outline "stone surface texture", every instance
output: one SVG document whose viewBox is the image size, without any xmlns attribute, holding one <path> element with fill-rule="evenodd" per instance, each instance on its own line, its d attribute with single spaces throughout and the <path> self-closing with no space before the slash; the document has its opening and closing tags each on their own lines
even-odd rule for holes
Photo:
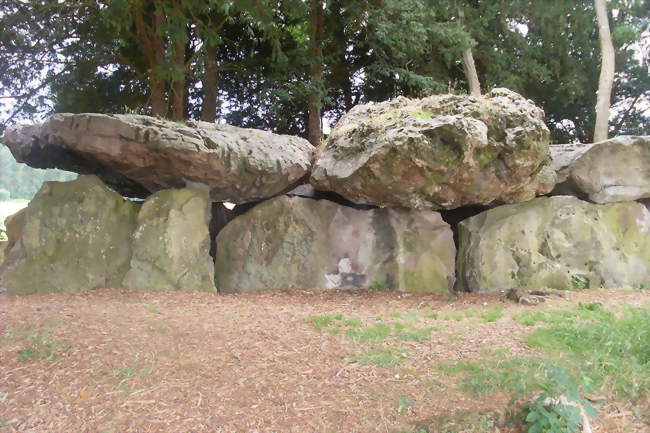
<svg viewBox="0 0 650 433">
<path fill-rule="evenodd" d="M 570 196 L 542 197 L 525 203 L 497 207 L 459 223 L 459 252 L 457 260 L 458 288 L 475 292 L 488 292 L 520 287 L 550 288 L 557 289 L 596 287 L 615 288 L 631 288 L 641 285 L 650 286 L 650 213 L 641 203 L 631 202 L 602 205 L 592 204 Z"/>
<path fill-rule="evenodd" d="M 236 291 L 299 288 L 311 289 L 315 288 L 326 289 L 363 287 L 375 287 L 417 292 L 447 292 L 453 285 L 455 277 L 454 268 L 455 247 L 451 230 L 437 212 L 396 209 L 380 209 L 362 210 L 340 205 L 330 201 L 284 196 L 267 201 L 231 221 L 217 236 L 216 276 L 218 291 Z"/>
<path fill-rule="evenodd" d="M 180 188 L 198 183 L 208 186 L 212 200 L 242 203 L 271 197 L 290 189 L 309 174 L 314 148 L 303 138 L 275 134 L 265 131 L 191 121 L 183 124 L 140 115 L 70 114 L 56 114 L 41 125 L 9 127 L 3 139 L 17 160 L 37 168 L 58 168 L 84 174 L 96 174 L 108 185 L 127 197 L 145 197 L 154 192 L 170 188 Z"/>
<path fill-rule="evenodd" d="M 316 189 L 331 190 L 356 203 L 431 209 L 451 209 L 467 205 L 525 201 L 551 191 L 555 183 L 555 174 L 550 165 L 549 132 L 543 121 L 545 113 L 530 101 L 507 89 L 495 89 L 481 97 L 453 95 L 438 95 L 416 100 L 401 98 L 386 102 L 356 106 L 335 125 L 324 147 L 318 150 L 310 181 Z"/>
<path fill-rule="evenodd" d="M 137 227 L 133 235 L 132 257 L 129 270 L 124 280 L 124 287 L 138 289 L 181 289 L 211 291 L 216 291 L 214 284 L 214 265 L 210 253 L 210 242 L 209 227 L 211 215 L 211 205 L 207 189 L 193 188 L 163 190 L 152 195 L 143 204 L 137 216 Z"/>
<path fill-rule="evenodd" d="M 110 190 L 96 176 L 80 176 L 77 180 L 70 182 L 46 182 L 26 208 L 13 219 L 6 222 L 11 246 L 0 269 L 0 288 L 11 294 L 23 294 L 45 292 L 73 292 L 103 287 L 120 287 L 124 276 L 128 269 L 131 256 L 131 236 L 135 226 L 138 206 Z"/>
<path fill-rule="evenodd" d="M 594 202 L 599 203 L 608 203 L 630 201 L 650 197 L 650 136 L 622 136 L 596 143 L 574 161 L 570 169 L 568 181 L 576 190 L 579 195 L 584 195 Z"/>
</svg>

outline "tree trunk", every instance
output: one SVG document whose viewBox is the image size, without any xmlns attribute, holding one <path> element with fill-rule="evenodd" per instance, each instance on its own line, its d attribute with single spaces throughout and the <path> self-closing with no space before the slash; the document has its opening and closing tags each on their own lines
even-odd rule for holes
<svg viewBox="0 0 650 433">
<path fill-rule="evenodd" d="M 216 121 L 218 90 L 218 76 L 219 72 L 217 66 L 217 62 L 216 58 L 218 47 L 211 44 L 207 44 L 205 49 L 204 64 L 205 72 L 202 80 L 203 92 L 203 97 L 201 119 L 206 122 L 214 123 Z"/>
<path fill-rule="evenodd" d="M 176 77 L 172 80 L 172 119 L 176 121 L 181 121 L 185 119 L 185 100 L 186 90 L 185 86 L 186 76 L 185 60 L 186 50 L 186 44 L 184 40 L 179 40 L 174 42 L 174 65 Z"/>
<path fill-rule="evenodd" d="M 596 119 L 594 133 L 594 143 L 608 139 L 608 125 L 611 102 L 611 95 L 615 71 L 615 54 L 609 26 L 606 0 L 594 0 L 598 27 L 601 52 L 601 67 L 597 97 L 597 102 L 595 107 L 596 115 Z"/>
<path fill-rule="evenodd" d="M 323 4 L 322 0 L 310 0 L 309 28 L 310 38 L 310 79 L 313 90 L 308 102 L 308 139 L 312 145 L 318 146 L 322 137 L 321 110 L 323 79 L 323 63 L 322 42 L 324 30 L 324 17 Z"/>
<path fill-rule="evenodd" d="M 149 67 L 150 65 L 149 75 L 151 98 L 152 112 L 153 116 L 162 117 L 167 117 L 167 107 L 165 95 L 166 91 L 166 86 L 165 81 L 162 77 L 162 73 L 161 68 L 163 67 L 165 51 L 165 45 L 163 37 L 159 33 L 160 26 L 162 25 L 163 17 L 161 11 L 156 11 L 154 16 L 152 33 L 150 35 L 150 44 L 153 52 L 149 54 Z"/>
<path fill-rule="evenodd" d="M 165 84 L 157 71 L 154 70 L 150 72 L 150 87 L 151 97 L 152 115 L 158 117 L 166 117 L 166 113 L 165 88 Z"/>
<path fill-rule="evenodd" d="M 466 78 L 469 84 L 469 92 L 471 96 L 481 96 L 480 84 L 471 48 L 467 48 L 463 50 L 462 54 L 464 70 Z M 464 12 L 461 10 L 459 10 L 459 18 L 461 25 L 464 18 Z"/>
</svg>

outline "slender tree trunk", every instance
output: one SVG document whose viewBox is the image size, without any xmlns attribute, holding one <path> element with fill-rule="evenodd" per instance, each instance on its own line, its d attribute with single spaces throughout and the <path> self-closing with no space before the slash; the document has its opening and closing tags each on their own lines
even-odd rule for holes
<svg viewBox="0 0 650 433">
<path fill-rule="evenodd" d="M 152 51 L 149 55 L 149 69 L 152 112 L 153 116 L 163 117 L 167 117 L 167 107 L 165 95 L 166 91 L 166 84 L 161 74 L 164 61 L 165 49 L 164 39 L 159 33 L 160 26 L 162 25 L 163 17 L 161 11 L 156 11 L 153 22 L 153 32 L 151 35 L 150 43 Z"/>
<path fill-rule="evenodd" d="M 467 48 L 463 50 L 462 54 L 464 70 L 467 80 L 469 84 L 469 92 L 471 96 L 481 96 L 480 82 L 478 76 L 471 48 Z M 459 20 L 463 26 L 464 12 L 461 10 L 459 10 Z"/>
<path fill-rule="evenodd" d="M 165 84 L 158 73 L 155 71 L 151 71 L 150 76 L 150 85 L 152 113 L 153 116 L 162 117 L 166 117 L 166 113 L 165 88 Z"/>
<path fill-rule="evenodd" d="M 323 63 L 322 42 L 324 30 L 324 21 L 323 0 L 310 0 L 309 28 L 310 38 L 310 80 L 314 90 L 309 98 L 308 105 L 308 139 L 313 146 L 319 146 L 322 135 L 322 115 L 321 110 L 323 79 Z"/>
<path fill-rule="evenodd" d="M 204 75 L 202 80 L 203 90 L 203 96 L 201 120 L 212 123 L 216 121 L 218 90 L 218 74 L 219 74 L 216 57 L 218 49 L 219 48 L 211 44 L 205 46 L 204 65 Z"/>
<path fill-rule="evenodd" d="M 602 141 L 608 139 L 608 125 L 611 102 L 611 95 L 615 71 L 615 54 L 609 26 L 606 0 L 594 0 L 598 27 L 601 52 L 601 67 L 597 97 L 595 109 L 596 113 L 596 119 L 594 133 L 594 142 Z"/>
<path fill-rule="evenodd" d="M 176 77 L 172 82 L 172 119 L 176 121 L 180 121 L 185 119 L 185 104 L 186 86 L 185 88 L 186 74 L 185 60 L 186 54 L 186 44 L 184 40 L 174 41 L 174 65 Z"/>
</svg>

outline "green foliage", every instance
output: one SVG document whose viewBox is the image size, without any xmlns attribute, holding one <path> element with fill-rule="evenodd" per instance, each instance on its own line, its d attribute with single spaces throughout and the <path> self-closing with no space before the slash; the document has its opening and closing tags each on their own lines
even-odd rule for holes
<svg viewBox="0 0 650 433">
<path fill-rule="evenodd" d="M 304 134 L 308 95 L 318 94 L 325 118 L 331 123 L 359 102 L 384 100 L 397 96 L 422 96 L 436 93 L 465 92 L 467 87 L 461 60 L 462 50 L 471 46 L 483 91 L 497 86 L 510 88 L 542 105 L 554 142 L 591 141 L 600 59 L 592 0 L 565 0 L 500 2 L 408 0 L 357 1 L 339 0 L 324 2 L 325 32 L 322 43 L 325 75 L 319 84 L 310 81 L 308 3 L 296 0 L 279 2 L 246 0 L 126 1 L 33 0 L 0 2 L 0 135 L 6 126 L 25 119 L 37 119 L 53 111 L 151 113 L 151 78 L 163 79 L 164 103 L 169 105 L 174 95 L 169 84 L 181 78 L 185 83 L 185 117 L 200 118 L 205 95 L 202 81 L 206 76 L 206 58 L 217 61 L 218 118 L 240 126 L 257 127 L 285 133 Z M 647 107 L 650 77 L 647 73 L 647 50 L 644 43 L 649 27 L 646 0 L 610 0 L 608 5 L 616 55 L 616 79 L 614 84 L 611 135 L 644 133 L 650 125 Z M 185 59 L 176 60 L 176 42 L 185 47 Z M 459 11 L 464 11 L 464 23 L 460 24 Z"/>
<path fill-rule="evenodd" d="M 554 366 L 545 366 L 548 372 L 547 381 L 540 385 L 542 392 L 530 403 L 524 406 L 527 411 L 525 420 L 528 425 L 528 433 L 579 433 L 583 422 L 582 417 L 581 406 L 589 417 L 594 417 L 596 412 L 588 400 L 581 397 L 578 390 L 578 385 L 574 378 L 563 368 Z"/>
<path fill-rule="evenodd" d="M 531 345 L 545 349 L 556 356 L 564 358 L 568 364 L 597 385 L 629 398 L 635 399 L 647 395 L 650 388 L 650 308 L 630 308 L 625 310 L 618 316 L 604 308 L 599 304 L 586 304 L 579 307 L 576 315 L 535 330 L 525 339 Z"/>
<path fill-rule="evenodd" d="M 526 339 L 526 343 L 546 351 L 544 358 L 514 358 L 503 352 L 495 352 L 482 360 L 443 365 L 439 368 L 445 373 L 461 376 L 460 389 L 478 396 L 486 396 L 498 391 L 514 392 L 522 398 L 534 394 L 538 397 L 529 405 L 527 421 L 534 432 L 574 432 L 579 420 L 572 406 L 562 402 L 561 397 L 570 402 L 577 402 L 592 415 L 591 407 L 580 395 L 584 392 L 599 392 L 636 401 L 648 397 L 650 390 L 650 308 L 626 308 L 616 315 L 598 303 L 579 304 L 575 310 L 534 311 L 519 315 L 514 318 L 530 325 L 542 325 L 534 330 Z"/>
<path fill-rule="evenodd" d="M 376 282 L 372 284 L 371 288 L 378 291 L 388 291 L 390 290 L 390 286 L 388 284 L 379 282 Z"/>
<path fill-rule="evenodd" d="M 588 278 L 584 276 L 576 275 L 571 276 L 571 281 L 574 288 L 579 289 L 589 289 L 590 287 L 590 282 Z"/>
<path fill-rule="evenodd" d="M 503 317 L 503 308 L 498 306 L 487 309 L 481 310 L 471 308 L 454 311 L 445 314 L 440 317 L 443 319 L 448 320 L 461 321 L 467 319 L 476 317 L 480 318 L 485 322 L 494 322 L 498 320 Z"/>
</svg>

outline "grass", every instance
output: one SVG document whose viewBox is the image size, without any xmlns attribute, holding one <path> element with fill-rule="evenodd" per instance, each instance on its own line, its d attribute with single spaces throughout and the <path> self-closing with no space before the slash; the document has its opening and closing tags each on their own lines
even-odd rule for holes
<svg viewBox="0 0 650 433">
<path fill-rule="evenodd" d="M 375 348 L 366 350 L 356 354 L 349 358 L 348 357 L 348 362 L 354 362 L 365 365 L 374 365 L 380 367 L 390 367 L 399 365 L 404 362 L 406 358 L 410 355 L 409 351 L 395 347 L 388 348 Z"/>
<path fill-rule="evenodd" d="M 514 318 L 524 324 L 537 327 L 525 338 L 527 343 L 544 351 L 545 355 L 539 358 L 510 358 L 503 352 L 494 352 L 482 360 L 445 365 L 440 368 L 448 374 L 461 376 L 460 389 L 478 396 L 485 396 L 500 390 L 511 392 L 526 392 L 541 389 L 549 381 L 547 365 L 556 365 L 564 368 L 574 376 L 581 390 L 591 390 L 636 401 L 650 396 L 650 308 L 627 308 L 617 315 L 596 303 L 579 305 L 575 310 L 535 311 L 523 313 Z"/>
<path fill-rule="evenodd" d="M 124 364 L 122 367 L 118 368 L 114 371 L 114 375 L 119 381 L 115 388 L 119 392 L 127 394 L 131 392 L 134 386 L 133 381 L 136 377 L 141 377 L 152 374 L 154 370 L 153 368 L 149 368 L 141 369 L 133 365 L 128 364 Z"/>
<path fill-rule="evenodd" d="M 503 308 L 497 306 L 489 309 L 481 310 L 471 308 L 467 309 L 454 311 L 443 315 L 440 317 L 445 320 L 449 320 L 460 321 L 471 318 L 480 318 L 484 322 L 494 322 L 498 320 L 503 317 Z"/>
<path fill-rule="evenodd" d="M 327 332 L 334 335 L 345 331 L 345 335 L 352 343 L 367 344 L 377 344 L 390 338 L 394 338 L 404 341 L 416 341 L 420 342 L 426 340 L 430 334 L 439 329 L 435 327 L 418 327 L 420 319 L 437 318 L 437 314 L 433 312 L 426 312 L 411 311 L 404 313 L 392 313 L 387 316 L 394 318 L 403 318 L 403 321 L 394 320 L 388 321 L 381 317 L 375 319 L 379 322 L 365 327 L 360 318 L 347 317 L 340 313 L 328 314 L 317 316 L 311 316 L 304 318 L 301 322 L 313 325 L 316 330 Z"/>
<path fill-rule="evenodd" d="M 62 354 L 69 350 L 69 344 L 58 340 L 53 336 L 52 331 L 62 325 L 62 322 L 49 322 L 37 327 L 27 326 L 20 326 L 9 329 L 0 339 L 0 344 L 17 344 L 23 347 L 17 350 L 20 361 L 43 361 L 50 362 L 55 360 Z"/>
<path fill-rule="evenodd" d="M 375 317 L 376 323 L 365 325 L 359 318 L 347 317 L 341 313 L 334 313 L 303 318 L 301 322 L 313 325 L 317 331 L 324 331 L 334 335 L 343 333 L 348 341 L 354 344 L 366 345 L 371 347 L 348 358 L 348 362 L 354 362 L 382 367 L 389 367 L 401 364 L 406 358 L 410 352 L 401 347 L 400 342 L 421 342 L 426 340 L 437 328 L 429 326 L 425 327 L 420 326 L 420 321 L 428 319 L 434 319 L 438 317 L 435 312 L 426 311 L 393 312 L 385 317 Z"/>
</svg>

